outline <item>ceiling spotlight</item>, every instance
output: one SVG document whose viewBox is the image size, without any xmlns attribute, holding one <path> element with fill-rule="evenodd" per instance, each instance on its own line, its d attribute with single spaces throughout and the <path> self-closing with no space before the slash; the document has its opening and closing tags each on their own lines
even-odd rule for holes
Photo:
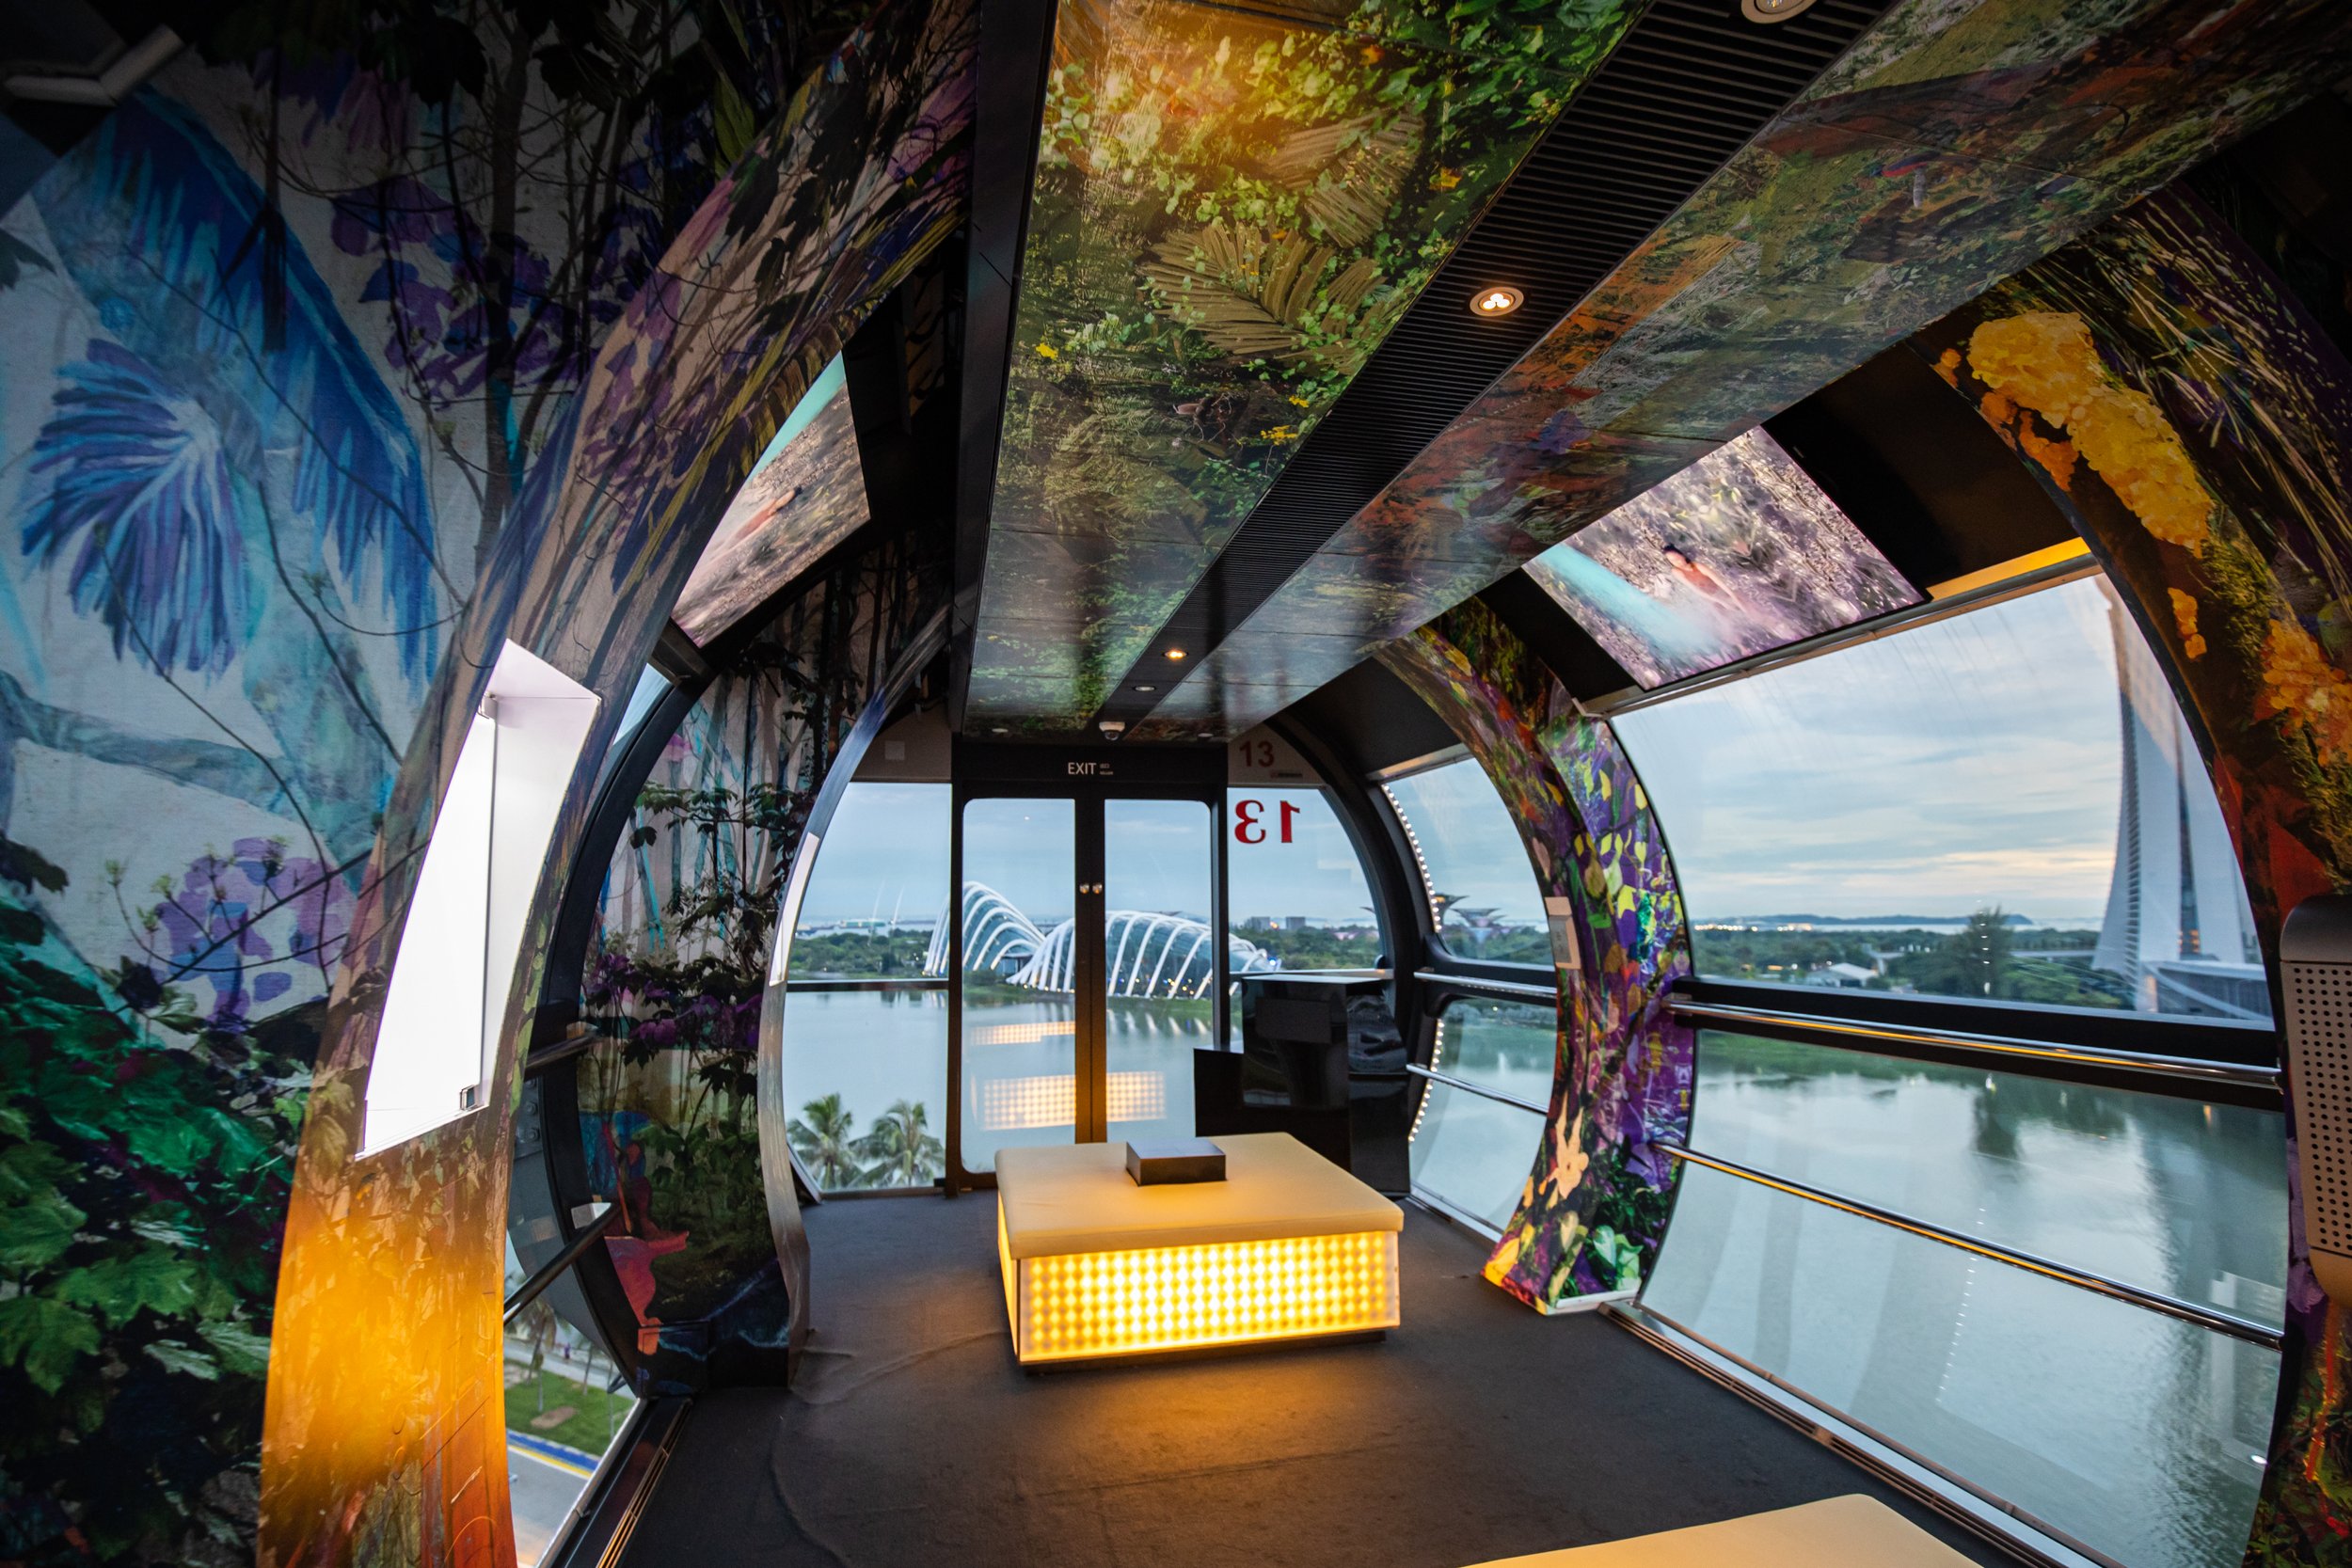
<svg viewBox="0 0 2352 1568">
<path fill-rule="evenodd" d="M 1155 684 L 1144 683 L 1136 683 L 1131 689 L 1137 692 L 1146 693 L 1154 692 L 1159 689 Z"/>
<path fill-rule="evenodd" d="M 1470 301 L 1470 308 L 1474 315 L 1486 318 L 1499 318 L 1516 311 L 1524 302 L 1523 293 L 1515 287 L 1497 285 L 1479 291 Z"/>
<path fill-rule="evenodd" d="M 1740 8 L 1743 15 L 1752 22 L 1770 24 L 1788 20 L 1808 9 L 1815 0 L 1741 0 Z"/>
<path fill-rule="evenodd" d="M 1005 736 L 1010 733 L 1009 728 L 1006 726 L 993 726 L 992 733 L 998 736 Z"/>
<path fill-rule="evenodd" d="M 1171 661 L 1181 661 L 1186 657 L 1186 652 L 1180 648 L 1170 648 L 1165 651 L 1165 657 Z"/>
</svg>

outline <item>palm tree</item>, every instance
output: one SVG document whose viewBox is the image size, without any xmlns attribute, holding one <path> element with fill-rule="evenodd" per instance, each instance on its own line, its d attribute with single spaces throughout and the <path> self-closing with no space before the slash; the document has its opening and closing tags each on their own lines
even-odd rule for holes
<svg viewBox="0 0 2352 1568">
<path fill-rule="evenodd" d="M 850 1137 L 855 1116 L 845 1109 L 838 1091 L 803 1104 L 804 1120 L 794 1117 L 787 1122 L 787 1134 L 794 1149 L 812 1171 L 821 1188 L 844 1188 L 860 1184 L 857 1142 Z"/>
<path fill-rule="evenodd" d="M 912 1186 L 929 1183 L 944 1171 L 944 1145 L 928 1132 L 926 1105 L 902 1100 L 895 1101 L 856 1146 L 859 1155 L 875 1163 L 864 1172 L 864 1181 L 869 1185 Z"/>
</svg>

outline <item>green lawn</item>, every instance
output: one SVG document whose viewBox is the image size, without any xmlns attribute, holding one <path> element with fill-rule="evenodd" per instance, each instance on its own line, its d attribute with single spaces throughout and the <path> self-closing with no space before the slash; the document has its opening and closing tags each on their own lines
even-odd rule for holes
<svg viewBox="0 0 2352 1568">
<path fill-rule="evenodd" d="M 590 1386 L 582 1388 L 576 1365 L 566 1368 L 558 1363 L 544 1369 L 535 1381 L 529 1378 L 506 1389 L 507 1426 L 512 1430 L 599 1456 L 607 1446 L 609 1432 L 616 1432 L 634 1402 L 625 1391 L 607 1393 L 601 1386 L 609 1371 L 601 1364 L 590 1373 Z M 543 1392 L 546 1412 L 571 1405 L 575 1413 L 555 1426 L 541 1429 L 532 1423 L 543 1409 L 539 1396 Z"/>
</svg>

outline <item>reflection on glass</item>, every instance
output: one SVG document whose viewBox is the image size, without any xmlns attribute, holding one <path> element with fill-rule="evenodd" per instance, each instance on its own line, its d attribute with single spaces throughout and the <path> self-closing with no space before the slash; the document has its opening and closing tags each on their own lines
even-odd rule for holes
<svg viewBox="0 0 2352 1568">
<path fill-rule="evenodd" d="M 943 1176 L 947 1011 L 944 988 L 937 990 L 792 990 L 786 999 L 783 1031 L 783 1075 L 789 1137 L 806 1173 L 822 1190 L 924 1186 Z M 797 983 L 850 978 L 946 979 L 950 793 L 946 784 L 852 783 L 823 838 L 793 934 L 788 978 Z"/>
<path fill-rule="evenodd" d="M 995 1150 L 1008 1146 L 1071 1142 L 1075 1131 L 1075 1017 L 1072 995 L 1075 803 L 1067 799 L 979 799 L 965 804 L 963 825 L 961 1031 L 962 1084 L 961 1163 L 971 1172 L 993 1170 Z"/>
<path fill-rule="evenodd" d="M 2236 863 L 2209 780 L 2159 668 L 2102 578 L 2059 586 L 1624 714 L 1615 721 L 1673 847 L 1701 973 L 1729 977 L 2267 1022 L 2270 1003 Z"/>
<path fill-rule="evenodd" d="M 1104 802 L 1105 890 L 1104 968 L 1108 995 L 1106 1115 L 1108 1140 L 1190 1136 L 1194 1131 L 1191 1051 L 1215 1042 L 1212 1022 L 1216 979 L 1216 934 L 1212 920 L 1213 813 L 1202 801 L 1115 800 Z"/>
<path fill-rule="evenodd" d="M 2122 1280 L 2274 1325 L 2281 1322 L 2286 1248 L 2283 1127 L 2279 1114 L 1708 1031 L 1701 1033 L 1692 1145 L 1697 1150 Z"/>
<path fill-rule="evenodd" d="M 1447 948 L 1458 957 L 1549 965 L 1552 959 L 1542 896 L 1518 829 L 1475 760 L 1465 758 L 1387 782 L 1383 787 L 1406 829 Z"/>
<path fill-rule="evenodd" d="M 1410 1180 L 1416 1193 L 1438 1199 L 1442 1206 L 1477 1220 L 1498 1234 L 1508 1224 L 1541 1147 L 1543 1117 L 1534 1112 L 1433 1082 L 1425 1082 L 1422 1110 L 1409 1147 Z"/>
<path fill-rule="evenodd" d="M 2187 1568 L 2239 1560 L 2256 1497 L 2278 1377 L 2275 1353 L 1705 1167 L 1685 1167 L 1668 1241 L 1643 1298 L 1645 1307 L 2069 1535 L 2134 1568 Z"/>
<path fill-rule="evenodd" d="M 554 1537 L 563 1528 L 604 1454 L 618 1438 L 634 1401 L 610 1359 L 588 1338 L 556 1313 L 552 1291 L 541 1295 L 506 1325 L 503 1358 L 510 1495 L 518 1568 L 535 1568 Z M 528 1277 L 509 1243 L 505 1287 L 510 1293 Z"/>
</svg>

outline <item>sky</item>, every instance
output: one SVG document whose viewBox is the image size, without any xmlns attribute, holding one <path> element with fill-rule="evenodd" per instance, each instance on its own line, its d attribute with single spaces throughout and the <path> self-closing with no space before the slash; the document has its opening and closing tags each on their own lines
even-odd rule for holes
<svg viewBox="0 0 2352 1568">
<path fill-rule="evenodd" d="M 1665 831 L 1693 920 L 1784 914 L 1961 916 L 1994 906 L 2042 922 L 2100 923 L 2113 861 L 2120 794 L 2121 725 L 2114 650 L 2118 626 L 2103 580 L 2084 579 L 1629 712 L 1615 721 Z M 803 915 L 811 926 L 848 919 L 933 919 L 946 903 L 948 792 L 944 784 L 858 784 L 850 791 L 822 851 Z M 1226 824 L 1232 918 L 1365 919 L 1369 895 L 1346 835 L 1318 790 L 1258 788 L 1231 791 Z M 1541 924 L 1540 894 L 1508 814 L 1475 765 L 1462 761 L 1391 783 L 1439 890 L 1517 925 Z M 991 800 L 970 805 L 966 875 L 1002 892 L 1044 929 L 1070 913 L 1072 806 L 1066 801 Z M 1207 907 L 1208 819 L 1196 802 L 1112 802 L 1112 907 L 1198 913 Z M 1263 843 L 1235 842 L 1232 800 L 1262 801 Z M 1279 842 L 1281 800 L 1300 806 L 1290 845 Z"/>
<path fill-rule="evenodd" d="M 1622 715 L 1615 721 L 1664 828 L 1693 920 L 1774 913 L 1963 915 L 1992 905 L 2039 921 L 2100 922 L 2113 862 L 2120 799 L 2122 739 L 2110 601 L 2100 578 L 2064 585 Z"/>
</svg>

